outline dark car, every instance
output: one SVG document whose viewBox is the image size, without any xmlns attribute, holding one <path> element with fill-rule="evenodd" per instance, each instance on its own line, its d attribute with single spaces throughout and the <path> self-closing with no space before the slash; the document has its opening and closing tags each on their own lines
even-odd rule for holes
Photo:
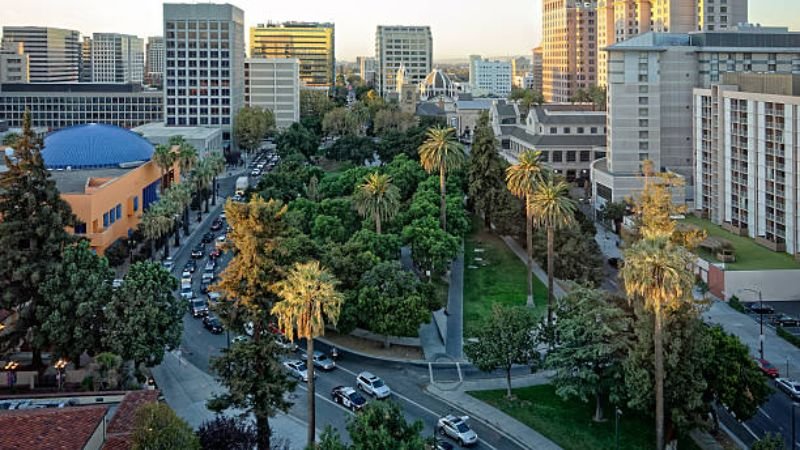
<svg viewBox="0 0 800 450">
<path fill-rule="evenodd" d="M 195 261 L 190 259 L 191 260 L 188 260 L 184 267 L 184 271 L 189 271 L 187 272 L 193 273 L 197 270 L 197 265 Z"/>
<path fill-rule="evenodd" d="M 755 303 L 750 303 L 746 305 L 748 311 L 754 314 L 774 314 L 775 312 L 774 308 L 767 304 L 764 304 L 760 302 Z"/>
<path fill-rule="evenodd" d="M 770 319 L 770 323 L 774 326 L 789 327 L 796 327 L 800 326 L 800 319 L 784 314 L 778 314 Z"/>
<path fill-rule="evenodd" d="M 217 219 L 213 221 L 210 227 L 211 230 L 214 231 L 220 231 L 223 225 L 222 221 L 218 219 Z"/>
<path fill-rule="evenodd" d="M 754 358 L 754 360 L 760 370 L 767 376 L 772 378 L 776 378 L 779 376 L 779 372 L 777 368 L 768 361 L 764 359 L 758 358 Z"/>
<path fill-rule="evenodd" d="M 191 255 L 192 259 L 200 259 L 204 257 L 204 252 L 205 250 L 203 244 L 199 244 L 192 248 Z"/>
<path fill-rule="evenodd" d="M 223 331 L 223 327 L 221 321 L 216 317 L 212 315 L 207 315 L 203 320 L 203 324 L 205 328 L 214 334 L 221 334 Z"/>
<path fill-rule="evenodd" d="M 332 389 L 331 394 L 332 400 L 336 403 L 341 405 L 355 412 L 361 409 L 366 405 L 366 401 L 354 388 L 346 386 L 337 386 Z"/>
<path fill-rule="evenodd" d="M 209 287 L 211 283 L 207 281 L 202 281 L 200 285 L 200 292 L 203 294 L 207 294 L 209 290 Z"/>
<path fill-rule="evenodd" d="M 201 241 L 205 244 L 212 243 L 214 240 L 214 234 L 210 232 L 206 232 L 202 237 Z"/>
<path fill-rule="evenodd" d="M 203 299 L 195 298 L 190 301 L 190 312 L 194 318 L 204 317 L 208 315 L 208 307 L 206 301 Z"/>
<path fill-rule="evenodd" d="M 209 254 L 209 256 L 211 259 L 215 259 L 221 256 L 222 251 L 218 248 L 214 248 Z"/>
</svg>

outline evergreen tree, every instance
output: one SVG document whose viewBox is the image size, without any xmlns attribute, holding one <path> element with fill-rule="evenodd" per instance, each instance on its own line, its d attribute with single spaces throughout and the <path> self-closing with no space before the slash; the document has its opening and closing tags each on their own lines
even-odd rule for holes
<svg viewBox="0 0 800 450">
<path fill-rule="evenodd" d="M 474 138 L 467 171 L 469 197 L 474 206 L 475 211 L 483 213 L 485 226 L 489 227 L 492 222 L 494 212 L 500 199 L 501 193 L 506 190 L 504 179 L 504 165 L 499 156 L 497 142 L 489 121 L 488 113 L 482 112 L 474 131 Z"/>
<path fill-rule="evenodd" d="M 170 407 L 163 403 L 151 403 L 140 406 L 136 412 L 132 436 L 132 450 L 170 450 L 174 449 L 193 450 L 200 450 L 200 443 L 192 429 L 185 421 L 178 417 Z"/>
<path fill-rule="evenodd" d="M 16 142 L 13 157 L 4 156 L 8 171 L 0 175 L 0 268 L 0 308 L 14 310 L 19 314 L 14 329 L 4 334 L 4 342 L 0 342 L 0 350 L 16 345 L 18 341 L 28 336 L 33 339 L 29 342 L 33 348 L 33 365 L 41 366 L 41 338 L 37 310 L 46 300 L 39 291 L 39 286 L 59 263 L 61 252 L 72 239 L 64 228 L 75 225 L 75 219 L 68 204 L 62 199 L 54 181 L 46 168 L 41 154 L 43 143 L 32 130 L 30 114 L 26 112 L 23 121 L 23 131 Z"/>
</svg>

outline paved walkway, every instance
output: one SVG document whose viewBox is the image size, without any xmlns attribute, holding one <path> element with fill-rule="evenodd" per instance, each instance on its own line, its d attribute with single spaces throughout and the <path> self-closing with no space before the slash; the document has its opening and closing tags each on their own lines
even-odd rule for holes
<svg viewBox="0 0 800 450">
<path fill-rule="evenodd" d="M 522 260 L 523 264 L 527 264 L 527 252 L 517 243 L 515 239 L 509 236 L 501 236 L 501 238 L 514 253 Z M 534 260 L 532 270 L 533 274 L 543 283 L 547 286 L 548 279 L 547 274 Z M 556 298 L 560 298 L 566 295 L 566 293 L 556 280 L 554 280 L 554 294 Z"/>
<path fill-rule="evenodd" d="M 471 396 L 466 392 L 482 390 L 505 389 L 506 385 L 504 378 L 475 381 L 466 381 L 458 383 L 436 383 L 429 385 L 426 389 L 432 395 L 456 408 L 463 410 L 474 419 L 482 422 L 496 431 L 506 436 L 523 448 L 539 450 L 554 449 L 561 449 L 555 443 L 526 425 L 501 411 Z M 539 373 L 522 377 L 512 378 L 512 387 L 517 388 L 548 383 L 548 373 Z"/>
<path fill-rule="evenodd" d="M 463 283 L 464 266 L 463 243 L 458 255 L 451 265 L 449 281 L 448 304 L 446 309 L 447 313 L 445 344 L 446 354 L 456 360 L 463 360 Z"/>
<path fill-rule="evenodd" d="M 205 403 L 214 393 L 223 392 L 224 388 L 211 376 L 179 356 L 174 352 L 168 352 L 160 365 L 152 368 L 153 376 L 168 405 L 194 428 L 198 428 L 203 422 L 214 419 L 215 414 L 206 408 Z M 290 444 L 288 448 L 292 450 L 303 450 L 305 444 L 307 425 L 299 420 L 285 414 L 279 414 L 270 419 L 274 441 L 283 440 Z M 226 415 L 234 416 L 242 412 L 230 410 Z"/>
</svg>

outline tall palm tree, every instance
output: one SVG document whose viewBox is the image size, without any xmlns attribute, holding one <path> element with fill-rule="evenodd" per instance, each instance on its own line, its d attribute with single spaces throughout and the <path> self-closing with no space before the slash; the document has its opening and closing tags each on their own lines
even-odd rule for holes
<svg viewBox="0 0 800 450">
<path fill-rule="evenodd" d="M 506 179 L 507 187 L 512 194 L 526 202 L 526 239 L 527 261 L 527 275 L 528 295 L 527 306 L 534 307 L 533 282 L 533 257 L 532 253 L 533 213 L 533 204 L 530 200 L 536 186 L 542 179 L 544 172 L 544 167 L 541 161 L 541 152 L 529 150 L 522 153 L 519 157 L 517 164 L 510 166 L 506 169 Z"/>
<path fill-rule="evenodd" d="M 162 202 L 160 199 L 156 204 L 152 205 L 144 214 L 142 218 L 143 232 L 146 238 L 150 240 L 154 243 L 160 239 L 164 238 L 171 230 L 174 222 L 173 215 L 173 211 L 168 208 L 167 202 Z M 169 257 L 169 250 L 168 239 L 164 239 L 164 256 Z"/>
<path fill-rule="evenodd" d="M 574 200 L 569 197 L 569 185 L 561 180 L 554 180 L 552 176 L 538 183 L 528 201 L 534 206 L 531 210 L 532 221 L 536 226 L 545 228 L 547 235 L 547 263 L 548 285 L 548 301 L 547 316 L 548 324 L 552 323 L 554 289 L 554 246 L 555 230 L 569 226 L 574 223 L 574 215 L 576 207 Z"/>
<path fill-rule="evenodd" d="M 440 193 L 441 197 L 440 212 L 440 220 L 442 229 L 446 231 L 446 171 L 457 169 L 465 162 L 466 156 L 463 145 L 456 139 L 456 130 L 452 128 L 444 128 L 438 127 L 428 129 L 425 140 L 418 150 L 423 168 L 429 173 L 438 172 L 440 179 Z"/>
<path fill-rule="evenodd" d="M 182 142 L 178 150 L 177 157 L 177 161 L 179 165 L 181 173 L 183 174 L 184 179 L 188 179 L 188 176 L 192 168 L 194 167 L 198 160 L 198 152 L 190 143 Z"/>
<path fill-rule="evenodd" d="M 208 159 L 202 159 L 197 165 L 192 172 L 192 176 L 191 178 L 194 190 L 200 195 L 204 197 L 204 212 L 208 212 L 209 208 L 208 207 L 208 190 L 214 178 L 214 170 Z"/>
<path fill-rule="evenodd" d="M 162 199 L 170 203 L 174 211 L 175 225 L 174 229 L 175 245 L 180 246 L 179 233 L 180 223 L 184 222 L 184 233 L 188 236 L 188 208 L 191 202 L 191 189 L 184 183 L 173 185 L 167 189 Z"/>
<path fill-rule="evenodd" d="M 163 193 L 169 183 L 168 182 L 167 175 L 177 159 L 177 154 L 169 147 L 165 145 L 157 145 L 152 156 L 152 160 L 161 171 L 161 192 Z"/>
<path fill-rule="evenodd" d="M 211 193 L 212 197 L 211 202 L 212 205 L 216 205 L 217 189 L 217 177 L 224 172 L 226 163 L 223 154 L 220 152 L 213 152 L 206 157 L 206 159 L 213 172 Z"/>
<path fill-rule="evenodd" d="M 365 182 L 357 187 L 354 194 L 354 198 L 359 214 L 363 217 L 372 217 L 375 221 L 377 234 L 381 234 L 381 229 L 382 221 L 391 219 L 396 213 L 400 203 L 400 190 L 393 184 L 390 176 L 385 174 L 373 173 L 367 176 Z"/>
<path fill-rule="evenodd" d="M 288 339 L 292 341 L 296 338 L 305 338 L 307 342 L 307 360 L 308 406 L 309 415 L 308 442 L 309 448 L 314 448 L 315 434 L 315 393 L 313 355 L 314 351 L 314 338 L 324 335 L 326 320 L 335 325 L 338 321 L 339 314 L 344 298 L 336 289 L 338 282 L 333 275 L 319 265 L 318 260 L 305 263 L 296 263 L 287 275 L 286 279 L 275 284 L 275 292 L 283 299 L 274 305 L 271 312 L 277 317 L 280 329 L 284 331 Z"/>
</svg>

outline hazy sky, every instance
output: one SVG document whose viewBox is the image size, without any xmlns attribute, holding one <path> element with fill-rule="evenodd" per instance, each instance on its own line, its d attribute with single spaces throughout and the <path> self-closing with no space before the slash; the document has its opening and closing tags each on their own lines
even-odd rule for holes
<svg viewBox="0 0 800 450">
<path fill-rule="evenodd" d="M 245 11 L 246 27 L 271 20 L 333 21 L 336 25 L 336 47 L 337 59 L 354 60 L 356 55 L 373 55 L 375 26 L 379 24 L 431 25 L 434 43 L 434 59 L 465 58 L 470 54 L 493 56 L 527 54 L 540 40 L 541 18 L 541 0 L 271 0 L 235 0 L 231 2 Z M 96 32 L 119 32 L 145 36 L 162 34 L 162 0 L 2 0 L 6 5 L 0 9 L 0 25 L 41 25 L 76 29 L 85 34 Z M 793 29 L 800 29 L 800 0 L 750 0 L 750 21 L 764 24 L 788 26 Z"/>
</svg>

